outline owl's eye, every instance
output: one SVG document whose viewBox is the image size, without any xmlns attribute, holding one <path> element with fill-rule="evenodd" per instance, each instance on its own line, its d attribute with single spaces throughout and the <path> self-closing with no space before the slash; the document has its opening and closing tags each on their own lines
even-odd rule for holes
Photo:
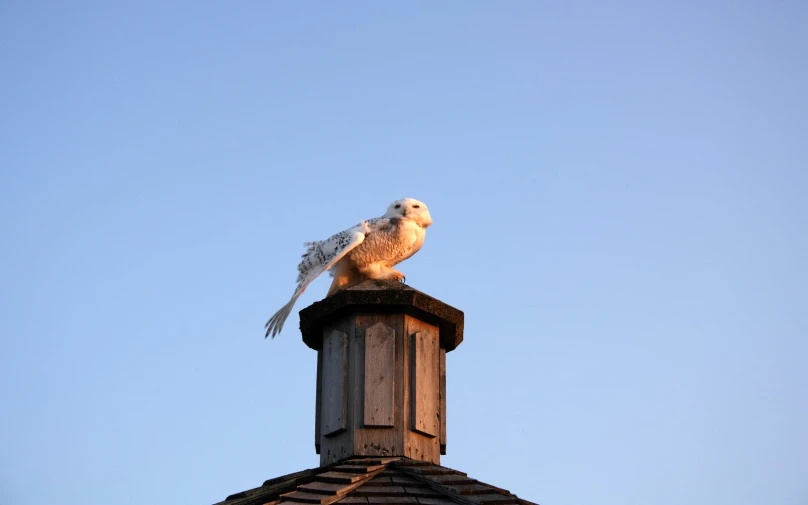
<svg viewBox="0 0 808 505">
<path fill-rule="evenodd" d="M 413 208 L 420 208 L 420 205 L 413 205 Z"/>
<path fill-rule="evenodd" d="M 400 204 L 396 204 L 395 207 L 397 209 L 398 209 L 402 206 Z"/>
</svg>

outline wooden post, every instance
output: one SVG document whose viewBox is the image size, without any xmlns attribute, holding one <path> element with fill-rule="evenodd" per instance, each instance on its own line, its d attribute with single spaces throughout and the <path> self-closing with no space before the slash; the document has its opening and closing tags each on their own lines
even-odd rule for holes
<svg viewBox="0 0 808 505">
<path fill-rule="evenodd" d="M 315 448 L 320 457 L 321 466 L 353 456 L 402 456 L 437 463 L 446 449 L 446 354 L 462 343 L 464 314 L 460 311 L 399 282 L 368 280 L 303 309 L 299 314 L 304 343 L 318 352 L 315 425 Z"/>
</svg>

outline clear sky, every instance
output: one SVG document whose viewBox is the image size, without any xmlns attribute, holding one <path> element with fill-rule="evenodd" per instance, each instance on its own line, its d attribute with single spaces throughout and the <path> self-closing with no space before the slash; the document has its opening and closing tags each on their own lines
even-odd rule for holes
<svg viewBox="0 0 808 505">
<path fill-rule="evenodd" d="M 296 310 L 280 337 L 265 341 L 262 324 L 291 296 L 304 241 L 321 239 L 383 212 L 391 201 L 407 196 L 426 201 L 434 219 L 422 251 L 400 266 L 410 285 L 466 312 L 465 342 L 448 356 L 448 453 L 441 463 L 545 505 L 614 504 L 805 505 L 808 501 L 808 74 L 808 7 L 805 2 L 579 2 L 469 1 L 432 2 L 36 2 L 4 1 L 0 15 L 0 504 L 210 504 L 276 476 L 319 465 L 313 442 L 316 355 L 299 339 Z M 323 276 L 298 300 L 298 310 L 323 297 L 330 281 Z"/>
</svg>

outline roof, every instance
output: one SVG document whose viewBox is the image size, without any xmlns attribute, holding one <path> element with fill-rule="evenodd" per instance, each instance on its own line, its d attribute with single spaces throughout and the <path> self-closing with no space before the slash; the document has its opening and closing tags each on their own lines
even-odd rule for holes
<svg viewBox="0 0 808 505">
<path fill-rule="evenodd" d="M 537 505 L 532 502 L 521 499 L 507 491 L 470 478 L 464 473 L 442 466 L 401 457 L 397 458 L 369 458 L 362 457 L 346 459 L 336 463 L 287 475 L 266 481 L 262 486 L 232 495 L 215 505 L 270 505 L 289 504 L 329 505 L 335 503 L 348 505 Z"/>
<path fill-rule="evenodd" d="M 449 352 L 456 348 L 463 341 L 464 317 L 463 312 L 445 303 L 400 282 L 391 280 L 369 279 L 350 287 L 339 291 L 335 294 L 300 310 L 300 327 L 304 341 L 311 349 L 318 350 L 322 347 L 323 327 L 325 322 L 339 317 L 347 311 L 359 309 L 369 309 L 376 313 L 380 311 L 401 311 L 439 327 L 440 331 L 441 348 Z"/>
</svg>

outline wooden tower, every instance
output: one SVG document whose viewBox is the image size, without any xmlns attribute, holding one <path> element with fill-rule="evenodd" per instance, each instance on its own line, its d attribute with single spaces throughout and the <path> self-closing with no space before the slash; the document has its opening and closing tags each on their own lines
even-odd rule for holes
<svg viewBox="0 0 808 505">
<path fill-rule="evenodd" d="M 260 486 L 232 494 L 216 505 L 537 505 L 503 489 L 472 478 L 465 473 L 440 465 L 440 455 L 446 453 L 446 353 L 456 348 L 463 339 L 463 312 L 398 282 L 370 280 L 339 292 L 300 311 L 300 327 L 304 342 L 317 352 L 315 447 L 320 457 L 320 466 L 267 480 Z"/>
<path fill-rule="evenodd" d="M 304 342 L 318 353 L 317 369 L 315 429 L 315 447 L 322 466 L 356 456 L 403 457 L 439 464 L 441 454 L 446 454 L 446 353 L 455 349 L 463 340 L 463 312 L 399 282 L 368 280 L 314 304 L 300 311 L 300 326 Z"/>
</svg>

